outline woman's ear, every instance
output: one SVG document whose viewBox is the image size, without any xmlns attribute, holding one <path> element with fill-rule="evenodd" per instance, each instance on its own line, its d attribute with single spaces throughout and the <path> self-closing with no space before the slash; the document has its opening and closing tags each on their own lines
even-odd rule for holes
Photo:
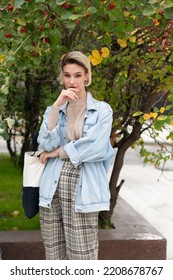
<svg viewBox="0 0 173 280">
<path fill-rule="evenodd" d="M 85 87 L 88 83 L 88 73 L 86 73 L 85 78 Z"/>
</svg>

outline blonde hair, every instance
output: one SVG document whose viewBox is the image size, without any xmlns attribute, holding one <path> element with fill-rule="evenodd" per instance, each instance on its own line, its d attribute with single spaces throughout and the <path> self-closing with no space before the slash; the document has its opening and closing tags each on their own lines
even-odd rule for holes
<svg viewBox="0 0 173 280">
<path fill-rule="evenodd" d="M 91 65 L 89 59 L 85 55 L 78 51 L 71 51 L 73 52 L 69 52 L 62 57 L 61 62 L 61 70 L 60 74 L 59 79 L 62 85 L 63 81 L 63 67 L 68 64 L 76 64 L 83 67 L 88 75 L 88 78 L 86 82 L 85 86 L 89 86 L 91 83 L 92 78 L 91 77 Z"/>
</svg>

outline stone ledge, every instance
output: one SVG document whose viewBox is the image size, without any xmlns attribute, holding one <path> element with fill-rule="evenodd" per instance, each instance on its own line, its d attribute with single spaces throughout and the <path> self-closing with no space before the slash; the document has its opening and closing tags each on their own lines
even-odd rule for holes
<svg viewBox="0 0 173 280">
<path fill-rule="evenodd" d="M 116 220 L 114 224 L 117 229 L 99 229 L 99 259 L 102 260 L 166 260 L 166 248 L 167 244 L 166 239 L 129 205 L 120 198 L 116 208 Z M 0 247 L 2 251 L 2 260 L 44 260 L 44 249 L 40 231 L 0 231 Z"/>
<path fill-rule="evenodd" d="M 116 230 L 110 229 L 108 230 L 99 230 L 99 259 L 102 260 L 158 260 L 162 260 L 166 259 L 166 239 L 157 234 L 137 234 L 123 233 L 117 233 Z"/>
</svg>

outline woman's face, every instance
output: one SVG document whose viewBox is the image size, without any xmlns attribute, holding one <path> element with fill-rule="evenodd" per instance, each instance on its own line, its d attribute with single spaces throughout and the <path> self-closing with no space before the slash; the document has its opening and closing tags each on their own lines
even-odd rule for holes
<svg viewBox="0 0 173 280">
<path fill-rule="evenodd" d="M 68 64 L 63 67 L 63 83 L 65 87 L 65 89 L 67 89 L 71 88 L 79 95 L 86 93 L 85 88 L 85 81 L 87 81 L 88 76 L 84 68 L 83 67 L 76 64 Z"/>
</svg>

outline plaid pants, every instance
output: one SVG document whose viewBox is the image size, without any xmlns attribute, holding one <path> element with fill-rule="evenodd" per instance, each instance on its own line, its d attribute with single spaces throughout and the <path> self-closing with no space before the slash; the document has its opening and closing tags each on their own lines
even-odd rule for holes
<svg viewBox="0 0 173 280">
<path fill-rule="evenodd" d="M 64 165 L 62 170 L 57 188 L 53 198 L 52 204 L 50 209 L 42 207 L 40 207 L 40 221 L 41 229 L 47 260 L 60 260 L 64 259 L 75 260 L 93 260 L 98 259 L 98 212 L 88 213 L 81 213 L 75 212 L 75 201 L 76 187 L 79 179 L 80 167 L 76 168 L 73 166 L 69 160 L 65 160 Z"/>
</svg>

